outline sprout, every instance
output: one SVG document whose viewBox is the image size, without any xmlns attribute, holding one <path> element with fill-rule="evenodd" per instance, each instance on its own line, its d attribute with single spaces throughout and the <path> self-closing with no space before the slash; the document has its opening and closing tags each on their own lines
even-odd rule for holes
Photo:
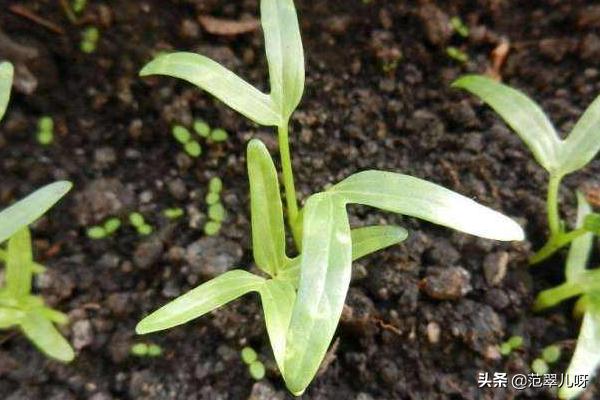
<svg viewBox="0 0 600 400">
<path fill-rule="evenodd" d="M 80 47 L 83 52 L 88 54 L 93 53 L 96 49 L 97 45 L 100 35 L 98 28 L 92 26 L 85 29 L 82 34 L 82 39 Z"/>
<path fill-rule="evenodd" d="M 548 364 L 544 360 L 540 358 L 535 358 L 531 365 L 531 368 L 534 373 L 538 375 L 543 375 L 548 373 L 549 369 Z"/>
<path fill-rule="evenodd" d="M 210 135 L 211 140 L 218 142 L 224 141 L 228 139 L 228 135 L 226 131 L 220 128 L 212 130 L 212 131 Z"/>
<path fill-rule="evenodd" d="M 551 345 L 542 350 L 542 358 L 549 364 L 556 363 L 554 362 L 558 361 L 561 355 L 561 351 L 559 346 L 555 345 Z"/>
<path fill-rule="evenodd" d="M 200 136 L 206 138 L 208 138 L 211 132 L 210 126 L 204 121 L 199 119 L 196 119 L 193 126 L 195 132 Z"/>
</svg>

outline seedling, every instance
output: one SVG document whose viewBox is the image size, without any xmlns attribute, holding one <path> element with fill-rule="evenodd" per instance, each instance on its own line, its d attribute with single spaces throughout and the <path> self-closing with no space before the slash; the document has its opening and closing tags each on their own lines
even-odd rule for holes
<svg viewBox="0 0 600 400">
<path fill-rule="evenodd" d="M 549 367 L 545 360 L 541 358 L 535 358 L 532 363 L 531 368 L 534 373 L 538 375 L 543 375 L 548 373 L 549 371 Z"/>
<path fill-rule="evenodd" d="M 162 351 L 161 347 L 155 344 L 137 343 L 132 346 L 130 350 L 131 354 L 138 357 L 158 357 L 162 355 Z"/>
<path fill-rule="evenodd" d="M 543 349 L 542 353 L 542 357 L 548 364 L 552 364 L 556 362 L 560 359 L 561 353 L 560 347 L 556 345 L 551 345 Z"/>
<path fill-rule="evenodd" d="M 114 217 L 105 221 L 103 225 L 98 225 L 88 228 L 87 233 L 88 237 L 95 240 L 103 239 L 110 236 L 114 233 L 121 227 L 121 222 L 118 218 Z"/>
<path fill-rule="evenodd" d="M 502 343 L 500 346 L 500 353 L 505 356 L 509 355 L 513 351 L 519 348 L 523 345 L 523 338 L 520 336 L 512 336 L 512 337 L 507 340 L 507 341 Z"/>
<path fill-rule="evenodd" d="M 80 44 L 80 49 L 85 53 L 89 54 L 95 52 L 100 35 L 98 28 L 92 26 L 84 29 L 82 33 L 82 40 Z"/>
<path fill-rule="evenodd" d="M 77 14 L 81 14 L 85 9 L 87 5 L 87 0 L 73 0 L 72 3 L 72 8 L 73 12 Z"/>
<path fill-rule="evenodd" d="M 298 105 L 304 91 L 304 59 L 296 11 L 292 0 L 260 0 L 261 14 L 269 72 L 271 91 L 265 94 L 219 64 L 201 55 L 180 52 L 161 56 L 144 67 L 140 75 L 167 75 L 187 80 L 212 94 L 229 106 L 258 124 L 277 127 L 288 226 L 300 255 L 289 258 L 286 243 L 283 208 L 277 170 L 265 145 L 255 138 L 249 142 L 247 153 L 247 164 L 250 183 L 250 201 L 253 253 L 255 263 L 268 278 L 239 269 L 231 270 L 203 284 L 169 303 L 145 318 L 135 328 L 141 334 L 167 329 L 182 324 L 205 314 L 249 292 L 259 292 L 264 311 L 266 326 L 276 361 L 288 388 L 294 395 L 301 395 L 314 377 L 332 340 L 341 314 L 350 281 L 352 260 L 403 241 L 408 235 L 405 229 L 393 226 L 373 226 L 351 229 L 346 210 L 348 204 L 361 204 L 422 219 L 482 237 L 501 240 L 521 240 L 524 232 L 514 221 L 467 198 L 435 184 L 402 174 L 374 170 L 357 173 L 326 190 L 309 196 L 301 210 L 296 196 L 289 144 L 289 118 Z"/>
<path fill-rule="evenodd" d="M 574 239 L 598 228 L 592 219 L 598 220 L 598 215 L 590 216 L 589 224 L 582 224 L 580 228 L 569 231 L 560 217 L 559 211 L 558 196 L 561 181 L 566 175 L 581 169 L 591 161 L 600 149 L 600 96 L 596 98 L 583 114 L 566 139 L 561 139 L 549 119 L 535 102 L 521 92 L 508 86 L 501 84 L 483 76 L 467 75 L 454 82 L 451 86 L 464 89 L 476 95 L 495 110 L 521 138 L 533 153 L 535 159 L 549 174 L 549 181 L 546 207 L 550 234 L 548 241 L 530 260 L 530 264 L 536 264 L 548 258 L 559 249 L 571 243 Z"/>
<path fill-rule="evenodd" d="M 263 363 L 259 360 L 256 352 L 250 347 L 244 347 L 241 352 L 241 357 L 244 363 L 248 365 L 249 372 L 252 377 L 256 380 L 260 380 L 264 378 L 265 374 L 265 368 Z"/>
<path fill-rule="evenodd" d="M 453 46 L 450 46 L 446 48 L 446 52 L 449 57 L 461 63 L 465 63 L 469 61 L 469 58 L 467 54 L 463 51 L 458 48 Z"/>
<path fill-rule="evenodd" d="M 184 214 L 184 210 L 180 208 L 170 208 L 163 211 L 163 214 L 166 218 L 171 219 L 177 219 L 183 216 Z"/>
<path fill-rule="evenodd" d="M 216 235 L 219 231 L 226 215 L 226 211 L 220 202 L 220 195 L 223 185 L 221 179 L 218 177 L 213 177 L 209 182 L 209 192 L 206 197 L 207 204 L 209 205 L 208 212 L 209 221 L 205 224 L 204 229 L 205 234 L 211 236 Z"/>
<path fill-rule="evenodd" d="M 456 16 L 455 16 L 450 19 L 450 24 L 453 30 L 461 36 L 465 38 L 469 36 L 469 30 L 468 26 L 466 26 L 460 17 Z"/>
<path fill-rule="evenodd" d="M 153 231 L 153 227 L 146 223 L 144 218 L 139 212 L 134 212 L 129 215 L 129 221 L 131 225 L 135 228 L 140 235 L 145 236 L 151 234 Z"/>
<path fill-rule="evenodd" d="M 194 121 L 194 125 L 193 126 L 194 130 L 198 135 L 202 137 L 207 138 L 210 136 L 211 130 L 210 126 L 204 121 L 199 119 L 198 119 Z"/>
<path fill-rule="evenodd" d="M 199 143 L 191 138 L 191 135 L 188 129 L 180 125 L 175 125 L 172 129 L 172 133 L 176 140 L 182 144 L 184 149 L 186 153 L 192 157 L 196 158 L 200 156 L 202 152 L 202 149 Z"/>
<path fill-rule="evenodd" d="M 210 139 L 215 142 L 220 142 L 224 141 L 228 139 L 228 134 L 224 129 L 218 128 L 213 130 L 212 130 L 210 135 Z"/>
<path fill-rule="evenodd" d="M 48 145 L 52 143 L 54 135 L 53 131 L 54 129 L 54 123 L 52 118 L 48 116 L 43 116 L 38 121 L 38 131 L 36 135 L 38 142 L 42 145 Z"/>
</svg>

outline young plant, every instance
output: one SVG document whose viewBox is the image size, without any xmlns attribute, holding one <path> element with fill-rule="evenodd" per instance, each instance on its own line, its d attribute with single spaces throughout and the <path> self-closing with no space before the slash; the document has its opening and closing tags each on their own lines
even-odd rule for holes
<svg viewBox="0 0 600 400">
<path fill-rule="evenodd" d="M 289 390 L 296 395 L 302 394 L 315 375 L 333 338 L 349 287 L 352 261 L 402 241 L 408 236 L 402 227 L 374 226 L 351 229 L 346 209 L 348 204 L 361 204 L 422 219 L 482 237 L 501 240 L 521 240 L 524 232 L 514 221 L 467 198 L 435 184 L 402 174 L 380 171 L 364 171 L 351 176 L 326 191 L 314 194 L 307 199 L 303 209 L 299 208 L 294 183 L 289 143 L 289 118 L 298 105 L 304 89 L 304 59 L 296 11 L 292 0 L 260 0 L 261 16 L 270 79 L 271 93 L 265 94 L 219 64 L 203 56 L 190 53 L 175 53 L 161 56 L 144 67 L 140 75 L 167 75 L 187 80 L 214 95 L 223 102 L 258 124 L 277 127 L 288 224 L 299 256 L 288 257 L 283 209 L 277 170 L 264 144 L 255 138 L 249 142 L 247 152 L 247 164 L 250 186 L 252 241 L 254 261 L 267 278 L 239 269 L 229 271 L 203 284 L 174 300 L 143 319 L 135 329 L 140 335 L 177 326 L 203 315 L 249 292 L 256 292 L 260 295 L 267 329 L 276 362 Z"/>
<path fill-rule="evenodd" d="M 521 138 L 533 153 L 535 159 L 549 174 L 549 180 L 547 196 L 547 213 L 550 235 L 547 242 L 530 260 L 530 264 L 536 264 L 548 258 L 558 250 L 591 229 L 597 228 L 596 224 L 584 224 L 579 228 L 569 231 L 560 217 L 559 211 L 558 196 L 561 181 L 566 175 L 581 169 L 591 161 L 600 149 L 600 96 L 587 108 L 566 139 L 561 139 L 550 121 L 538 105 L 523 93 L 486 77 L 475 75 L 467 75 L 456 80 L 451 86 L 464 89 L 474 94 L 494 109 Z M 589 217 L 598 219 L 598 215 Z"/>
</svg>

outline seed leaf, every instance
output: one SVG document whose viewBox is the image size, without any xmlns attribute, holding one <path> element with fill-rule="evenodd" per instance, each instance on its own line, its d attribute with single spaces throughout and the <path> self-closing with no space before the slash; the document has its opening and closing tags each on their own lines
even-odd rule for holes
<svg viewBox="0 0 600 400">
<path fill-rule="evenodd" d="M 501 214 L 477 203 L 470 199 L 443 187 L 421 179 L 401 174 L 389 172 L 371 170 L 355 174 L 347 178 L 329 190 L 341 196 L 349 203 L 356 203 L 366 205 L 401 214 L 415 217 L 471 234 L 485 238 L 500 240 L 522 240 L 524 236 L 523 230 L 516 222 Z"/>
<path fill-rule="evenodd" d="M 247 162 L 250 185 L 252 233 L 254 259 L 259 268 L 273 276 L 284 267 L 286 258 L 285 251 L 285 235 L 282 205 L 277 173 L 272 159 L 263 143 L 255 139 L 250 141 L 247 152 Z"/>
<path fill-rule="evenodd" d="M 578 279 L 582 273 L 586 270 L 593 243 L 593 233 L 589 232 L 578 237 L 572 241 L 567 257 L 565 271 L 567 281 L 574 281 Z M 576 227 L 578 228 L 582 226 L 587 215 L 591 214 L 592 210 L 590 205 L 587 201 L 584 194 L 578 191 L 577 196 L 578 207 L 577 214 L 577 220 Z"/>
<path fill-rule="evenodd" d="M 351 276 L 352 244 L 349 224 L 343 200 L 326 192 L 310 196 L 305 207 L 303 237 L 303 250 L 301 256 L 300 279 L 297 297 L 294 305 L 287 338 L 287 343 L 283 374 L 288 389 L 297 396 L 303 392 L 315 375 L 325 355 L 339 321 Z"/>
<path fill-rule="evenodd" d="M 273 351 L 275 359 L 280 370 L 283 374 L 284 368 L 284 360 L 286 344 L 286 336 L 289 326 L 296 294 L 294 286 L 289 283 L 276 279 L 266 280 L 260 290 L 260 294 L 264 313 L 267 330 Z"/>
<path fill-rule="evenodd" d="M 251 291 L 258 291 L 264 282 L 263 278 L 243 270 L 231 270 L 201 285 L 179 297 L 160 308 L 142 320 L 136 327 L 136 333 L 144 334 L 170 328 L 188 322 L 232 301 L 241 296 Z"/>
<path fill-rule="evenodd" d="M 585 376 L 590 379 L 595 375 L 597 367 L 600 363 L 600 297 L 596 294 L 591 297 L 584 316 L 577 342 L 576 348 L 566 373 L 569 377 L 569 382 L 575 382 L 575 376 Z M 559 389 L 559 397 L 562 399 L 572 399 L 578 396 L 586 387 L 571 386 L 564 384 Z"/>
<path fill-rule="evenodd" d="M 600 97 L 599 95 L 586 110 L 563 143 L 560 156 L 560 169 L 562 174 L 567 174 L 582 168 L 591 161 L 600 149 Z"/>
<path fill-rule="evenodd" d="M 74 352 L 69 343 L 60 333 L 48 319 L 44 318 L 41 314 L 34 310 L 28 313 L 20 322 L 20 326 L 23 332 L 33 343 L 37 348 L 50 357 L 63 362 L 69 362 L 73 360 L 74 356 Z"/>
<path fill-rule="evenodd" d="M 287 121 L 299 103 L 303 93 L 305 76 L 303 50 L 298 21 L 293 0 L 261 0 L 261 22 L 263 29 L 265 41 L 265 48 L 268 61 L 271 90 L 271 98 L 280 111 L 283 123 Z"/>
<path fill-rule="evenodd" d="M 6 286 L 8 290 L 15 298 L 19 298 L 23 296 L 27 295 L 31 292 L 32 268 L 33 261 L 32 256 L 31 239 L 29 229 L 26 227 L 17 232 L 9 239 L 7 249 L 6 272 Z"/>
<path fill-rule="evenodd" d="M 6 111 L 10 97 L 11 90 L 13 79 L 14 69 L 11 63 L 7 62 L 2 62 L 0 65 L 0 120 L 2 119 Z"/>
<path fill-rule="evenodd" d="M 72 185 L 70 182 L 60 181 L 45 186 L 9 207 L 0 212 L 0 243 L 2 243 L 20 229 L 30 224 L 36 220 L 42 215 L 71 189 Z"/>
<path fill-rule="evenodd" d="M 408 237 L 408 232 L 403 228 L 396 226 L 369 226 L 351 230 L 352 246 L 352 259 L 355 260 L 362 257 L 403 241 Z"/>
<path fill-rule="evenodd" d="M 185 52 L 178 52 L 159 56 L 144 67 L 140 73 L 141 76 L 156 75 L 165 75 L 185 80 L 210 93 L 229 106 L 260 125 L 275 126 L 280 123 L 280 116 L 270 97 L 266 95 L 215 61 L 201 55 Z"/>
<path fill-rule="evenodd" d="M 561 142 L 552 124 L 539 106 L 522 92 L 488 78 L 476 75 L 466 75 L 453 82 L 452 87 L 464 89 L 474 94 L 494 109 L 504 120 L 521 138 L 533 153 L 536 160 L 549 172 L 557 172 L 560 167 L 559 150 Z"/>
</svg>

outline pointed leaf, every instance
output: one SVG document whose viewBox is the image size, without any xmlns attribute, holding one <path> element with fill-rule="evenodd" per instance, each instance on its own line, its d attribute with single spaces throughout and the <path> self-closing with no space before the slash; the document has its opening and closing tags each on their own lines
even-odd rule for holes
<svg viewBox="0 0 600 400">
<path fill-rule="evenodd" d="M 301 394 L 316 374 L 336 330 L 350 282 L 351 270 L 352 246 L 349 223 L 343 202 L 337 197 L 327 193 L 320 193 L 310 197 L 305 206 L 303 237 L 303 250 L 301 255 L 300 280 L 296 301 L 294 305 L 287 338 L 287 344 L 283 374 L 288 389 L 296 395 Z"/>
<path fill-rule="evenodd" d="M 415 217 L 481 237 L 499 240 L 522 240 L 524 236 L 523 230 L 516 222 L 501 214 L 479 204 L 468 198 L 440 186 L 421 179 L 406 175 L 389 172 L 371 170 L 358 173 L 349 177 L 333 187 L 330 191 L 341 196 L 349 203 L 356 203 L 366 205 L 401 214 Z"/>
<path fill-rule="evenodd" d="M 565 140 L 561 150 L 560 165 L 560 170 L 563 175 L 581 169 L 593 159 L 600 149 L 600 96 L 598 96 L 582 115 L 569 135 Z"/>
<path fill-rule="evenodd" d="M 38 349 L 50 357 L 63 362 L 71 362 L 74 358 L 74 352 L 68 341 L 64 338 L 51 322 L 35 311 L 27 313 L 25 318 L 21 321 L 20 326 L 23 332 Z"/>
<path fill-rule="evenodd" d="M 591 298 L 584 316 L 577 342 L 576 348 L 566 373 L 570 383 L 575 382 L 575 376 L 585 376 L 590 379 L 596 374 L 596 370 L 600 364 L 600 299 L 597 293 Z M 558 389 L 560 399 L 572 399 L 576 397 L 584 391 L 586 387 L 568 387 L 568 385 L 564 385 Z M 565 376 L 565 381 L 567 380 L 567 376 Z"/>
<path fill-rule="evenodd" d="M 404 241 L 408 236 L 408 232 L 404 228 L 396 226 L 370 226 L 354 229 L 351 232 L 352 244 L 352 259 L 355 260 L 385 248 Z"/>
<path fill-rule="evenodd" d="M 303 93 L 305 76 L 303 50 L 298 21 L 293 0 L 261 0 L 261 19 L 265 40 L 265 46 L 269 67 L 269 72 L 271 87 L 271 97 L 280 110 L 283 122 L 287 121 L 299 103 Z"/>
<path fill-rule="evenodd" d="M 539 106 L 522 92 L 483 76 L 473 75 L 466 75 L 453 82 L 452 87 L 462 88 L 474 94 L 494 109 L 504 120 L 521 138 L 533 153 L 535 158 L 547 171 L 552 172 L 556 171 L 560 164 L 559 155 L 559 147 L 561 142 L 552 124 Z"/>
<path fill-rule="evenodd" d="M 165 75 L 185 80 L 208 92 L 232 108 L 260 125 L 273 126 L 279 125 L 281 118 L 270 97 L 257 89 L 215 61 L 201 55 L 184 52 L 179 52 L 160 56 L 149 63 L 140 71 L 140 76 L 157 75 Z"/>
<path fill-rule="evenodd" d="M 26 227 L 16 233 L 9 239 L 7 249 L 6 272 L 5 282 L 8 291 L 13 297 L 18 298 L 27 295 L 31 292 L 32 270 L 32 256 L 31 239 L 29 229 Z"/>
<path fill-rule="evenodd" d="M 2 62 L 0 65 L 0 121 L 3 117 L 7 108 L 10 97 L 11 90 L 13 79 L 14 70 L 12 64 L 8 62 Z"/>
<path fill-rule="evenodd" d="M 272 279 L 266 281 L 260 290 L 260 294 L 264 312 L 266 326 L 276 362 L 282 374 L 284 370 L 284 360 L 286 345 L 286 337 L 290 322 L 293 307 L 296 296 L 295 288 L 289 283 L 276 279 Z"/>
<path fill-rule="evenodd" d="M 565 272 L 567 281 L 574 281 L 586 270 L 593 243 L 593 233 L 589 232 L 580 236 L 573 240 L 570 246 L 566 263 Z M 578 205 L 576 227 L 578 228 L 582 226 L 586 216 L 593 212 L 590 205 L 587 201 L 584 194 L 578 191 L 577 196 Z"/>
<path fill-rule="evenodd" d="M 20 229 L 32 223 L 42 215 L 71 189 L 72 185 L 70 182 L 60 181 L 45 186 L 9 207 L 0 212 L 0 243 L 2 243 Z"/>
<path fill-rule="evenodd" d="M 280 190 L 276 170 L 272 159 L 263 143 L 255 139 L 249 142 L 247 154 L 247 162 L 250 185 L 252 236 L 254 261 L 262 270 L 273 276 L 284 267 L 286 259 L 285 250 L 285 233 L 282 204 L 280 194 Z"/>
<path fill-rule="evenodd" d="M 262 278 L 244 270 L 231 270 L 191 290 L 160 308 L 142 320 L 136 327 L 136 333 L 144 334 L 170 328 L 182 324 L 199 317 L 251 291 L 258 291 L 265 280 Z"/>
</svg>

